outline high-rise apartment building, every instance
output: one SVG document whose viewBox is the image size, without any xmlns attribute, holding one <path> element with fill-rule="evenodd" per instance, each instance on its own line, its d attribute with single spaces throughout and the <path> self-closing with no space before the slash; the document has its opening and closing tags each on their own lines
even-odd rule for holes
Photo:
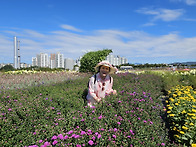
<svg viewBox="0 0 196 147">
<path fill-rule="evenodd" d="M 128 60 L 126 58 L 118 56 L 112 55 L 114 54 L 109 54 L 106 58 L 106 60 L 110 62 L 110 64 L 114 65 L 115 66 L 119 66 L 119 65 L 128 63 Z"/>
<path fill-rule="evenodd" d="M 37 58 L 36 57 L 32 57 L 32 66 L 38 66 L 37 62 Z"/>
<path fill-rule="evenodd" d="M 64 58 L 63 54 L 57 53 L 55 56 L 56 68 L 64 68 Z"/>
<path fill-rule="evenodd" d="M 64 62 L 65 60 L 65 69 L 73 70 L 74 69 L 75 61 L 73 59 L 69 58 L 65 58 Z"/>
<path fill-rule="evenodd" d="M 41 54 L 37 54 L 37 63 L 38 67 L 49 67 L 48 56 L 48 54 L 44 53 L 39 53 Z"/>
<path fill-rule="evenodd" d="M 56 54 L 50 54 L 50 68 L 56 68 L 55 55 Z"/>
</svg>

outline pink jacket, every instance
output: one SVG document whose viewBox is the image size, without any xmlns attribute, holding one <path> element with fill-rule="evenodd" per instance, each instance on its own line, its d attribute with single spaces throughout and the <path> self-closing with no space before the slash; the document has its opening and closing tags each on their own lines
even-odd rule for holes
<svg viewBox="0 0 196 147">
<path fill-rule="evenodd" d="M 94 76 L 91 77 L 89 83 L 88 95 L 87 96 L 88 103 L 95 104 L 96 102 L 93 97 L 97 96 L 97 97 L 101 98 L 105 98 L 105 95 L 110 94 L 112 91 L 113 93 L 112 85 L 113 87 L 113 79 L 111 76 L 111 83 L 110 81 L 110 77 L 108 74 L 105 79 L 106 80 L 102 80 L 99 73 L 97 73 L 96 76 L 96 81 L 94 85 L 94 78 L 95 80 Z M 103 86 L 103 83 L 105 83 L 105 86 Z"/>
</svg>

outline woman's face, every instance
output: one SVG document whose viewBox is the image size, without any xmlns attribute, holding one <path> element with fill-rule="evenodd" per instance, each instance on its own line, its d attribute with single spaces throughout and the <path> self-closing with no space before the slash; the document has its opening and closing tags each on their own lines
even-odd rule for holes
<svg viewBox="0 0 196 147">
<path fill-rule="evenodd" d="M 106 77 L 107 75 L 108 73 L 109 75 L 110 69 L 108 66 L 104 66 L 104 65 L 100 67 L 100 74 L 102 77 Z"/>
</svg>

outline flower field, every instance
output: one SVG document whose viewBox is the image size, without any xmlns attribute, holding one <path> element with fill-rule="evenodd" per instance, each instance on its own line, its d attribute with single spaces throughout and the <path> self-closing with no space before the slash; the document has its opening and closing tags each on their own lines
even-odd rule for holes
<svg viewBox="0 0 196 147">
<path fill-rule="evenodd" d="M 191 144 L 196 143 L 196 91 L 190 86 L 176 86 L 169 91 L 169 99 L 165 102 L 167 102 L 167 107 L 168 111 L 167 112 L 169 120 L 170 125 L 170 129 L 171 129 L 174 135 L 175 140 L 182 144 L 187 145 L 187 146 Z"/>
<path fill-rule="evenodd" d="M 84 93 L 88 80 L 91 75 L 87 74 L 83 74 L 59 72 L 60 73 L 37 73 L 19 74 L 15 75 L 11 74 L 1 74 L 0 107 L 0 146 L 8 147 L 11 146 L 31 146 L 35 147 L 46 146 L 74 146 L 78 147 L 87 146 L 125 146 L 123 147 L 131 146 L 135 147 L 146 146 L 169 146 L 173 147 L 186 145 L 187 146 L 195 145 L 194 135 L 196 122 L 193 115 L 195 110 L 195 94 L 193 89 L 190 89 L 192 97 L 183 101 L 187 104 L 185 109 L 183 102 L 179 103 L 181 96 L 172 97 L 175 93 L 175 89 L 169 90 L 169 98 L 166 102 L 166 107 L 164 104 L 165 98 L 163 97 L 164 83 L 162 76 L 154 74 L 144 73 L 140 74 L 126 73 L 121 73 L 113 75 L 114 81 L 114 87 L 117 91 L 118 95 L 107 96 L 103 101 L 92 108 L 87 107 L 85 99 Z M 174 130 L 173 134 L 177 137 L 175 141 L 170 139 L 170 130 Z M 182 109 L 183 106 L 183 119 L 178 114 L 177 109 Z M 184 136 L 179 131 L 175 131 L 175 126 L 177 130 L 184 131 Z M 169 128 L 167 125 L 166 120 L 169 120 Z M 184 120 L 183 124 L 179 119 Z M 181 93 L 187 90 L 183 89 Z M 189 96 L 191 94 L 184 92 Z M 174 104 L 178 101 L 178 105 Z M 7 84 L 6 80 L 10 81 Z"/>
</svg>

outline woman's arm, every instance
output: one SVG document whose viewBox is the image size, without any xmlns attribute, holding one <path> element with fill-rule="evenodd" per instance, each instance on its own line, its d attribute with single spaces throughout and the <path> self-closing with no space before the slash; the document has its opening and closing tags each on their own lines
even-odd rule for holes
<svg viewBox="0 0 196 147">
<path fill-rule="evenodd" d="M 111 81 L 108 86 L 108 90 L 107 88 L 106 93 L 107 95 L 112 94 L 116 94 L 116 90 L 113 90 L 113 78 L 111 76 Z"/>
<path fill-rule="evenodd" d="M 97 97 L 96 91 L 96 87 L 94 81 L 95 80 L 94 76 L 90 78 L 89 85 L 88 84 L 89 88 L 88 89 L 90 96 L 98 102 L 101 101 L 101 98 Z"/>
</svg>

